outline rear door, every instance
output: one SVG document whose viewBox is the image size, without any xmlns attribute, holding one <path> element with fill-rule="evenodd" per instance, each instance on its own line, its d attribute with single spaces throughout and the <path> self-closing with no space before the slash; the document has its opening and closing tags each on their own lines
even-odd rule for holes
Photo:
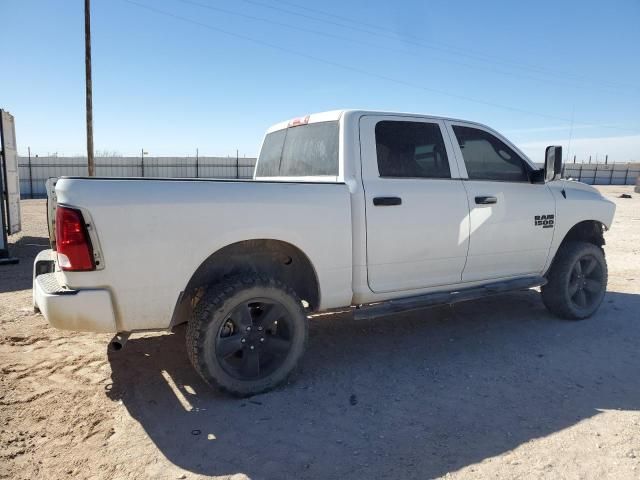
<svg viewBox="0 0 640 480">
<path fill-rule="evenodd" d="M 362 176 L 365 195 L 368 286 L 375 292 L 390 292 L 411 290 L 449 284 L 459 283 L 467 254 L 469 229 L 467 197 L 459 173 L 451 144 L 440 120 L 417 117 L 367 115 L 360 118 L 360 131 Z"/>
<path fill-rule="evenodd" d="M 533 168 L 517 150 L 493 132 L 478 125 L 459 122 L 446 122 L 450 137 L 453 141 L 460 172 L 463 177 L 470 208 L 470 240 L 468 257 L 462 278 L 465 282 L 541 273 L 545 265 L 554 229 L 555 201 L 552 193 L 545 184 L 532 184 L 528 177 Z M 544 217 L 546 221 L 539 221 Z"/>
</svg>

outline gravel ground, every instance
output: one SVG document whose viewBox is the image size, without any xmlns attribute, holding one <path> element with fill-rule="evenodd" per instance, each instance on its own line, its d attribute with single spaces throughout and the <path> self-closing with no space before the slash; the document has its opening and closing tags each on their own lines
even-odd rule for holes
<svg viewBox="0 0 640 480">
<path fill-rule="evenodd" d="M 172 334 L 136 335 L 120 353 L 106 352 L 109 336 L 57 331 L 31 310 L 31 266 L 34 255 L 47 245 L 44 201 L 23 201 L 24 232 L 12 238 L 11 252 L 20 257 L 20 265 L 0 266 L 0 477 L 15 479 L 50 478 L 246 478 L 461 478 L 640 479 L 640 196 L 629 187 L 601 187 L 602 192 L 619 205 L 613 228 L 606 235 L 610 275 L 609 292 L 596 316 L 583 322 L 560 321 L 546 312 L 536 291 L 526 291 L 372 321 L 357 322 L 344 315 L 321 316 L 312 320 L 309 348 L 299 371 L 284 388 L 240 401 L 208 390 L 191 369 L 186 357 L 183 327 Z M 632 193 L 633 199 L 616 198 L 622 193 Z"/>
</svg>

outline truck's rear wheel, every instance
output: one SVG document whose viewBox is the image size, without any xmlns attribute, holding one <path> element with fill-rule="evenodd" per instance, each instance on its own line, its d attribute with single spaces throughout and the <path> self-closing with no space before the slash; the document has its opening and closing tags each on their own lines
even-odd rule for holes
<svg viewBox="0 0 640 480">
<path fill-rule="evenodd" d="M 199 302 L 187 327 L 187 351 L 192 364 L 206 382 L 236 395 L 245 396 L 259 393 L 273 388 L 284 381 L 296 366 L 305 349 L 308 329 L 306 316 L 301 301 L 293 290 L 280 282 L 253 274 L 247 274 L 223 282 L 210 288 Z"/>
<path fill-rule="evenodd" d="M 559 252 L 547 276 L 549 282 L 541 288 L 543 302 L 551 312 L 563 318 L 578 320 L 590 317 L 599 307 L 604 297 L 606 289 L 608 276 L 607 267 L 603 252 L 601 248 L 593 244 L 585 242 L 570 242 L 563 246 Z"/>
</svg>

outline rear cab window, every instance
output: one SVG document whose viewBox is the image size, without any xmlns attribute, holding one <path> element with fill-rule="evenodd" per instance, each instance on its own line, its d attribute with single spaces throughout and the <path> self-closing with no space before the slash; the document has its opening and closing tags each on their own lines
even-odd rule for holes
<svg viewBox="0 0 640 480">
<path fill-rule="evenodd" d="M 293 126 L 271 132 L 266 135 L 258 160 L 255 176 L 256 178 L 283 177 L 328 177 L 331 181 L 339 176 L 339 121 L 326 121 Z"/>
</svg>

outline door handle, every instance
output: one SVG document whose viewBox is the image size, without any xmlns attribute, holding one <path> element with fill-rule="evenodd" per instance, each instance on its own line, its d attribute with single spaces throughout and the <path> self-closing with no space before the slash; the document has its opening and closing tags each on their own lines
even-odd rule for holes
<svg viewBox="0 0 640 480">
<path fill-rule="evenodd" d="M 475 199 L 475 203 L 478 204 L 493 204 L 497 203 L 497 198 L 493 196 L 476 196 Z"/>
<path fill-rule="evenodd" d="M 399 197 L 375 197 L 374 196 L 373 201 L 374 206 L 392 206 L 401 205 L 403 200 Z"/>
</svg>

